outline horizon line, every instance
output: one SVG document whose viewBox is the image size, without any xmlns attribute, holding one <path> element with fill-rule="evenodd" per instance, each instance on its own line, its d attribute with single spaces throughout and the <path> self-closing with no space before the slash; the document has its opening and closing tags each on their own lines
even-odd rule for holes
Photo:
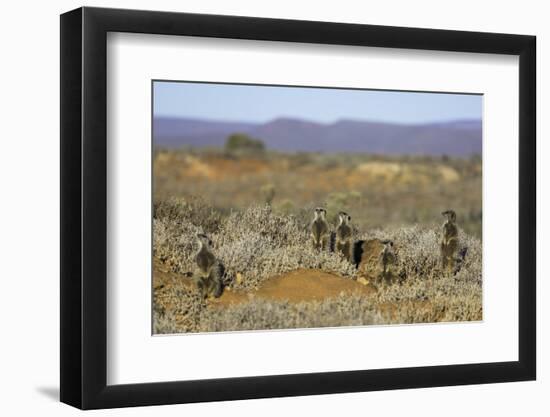
<svg viewBox="0 0 550 417">
<path fill-rule="evenodd" d="M 304 118 L 289 116 L 280 116 L 269 119 L 265 121 L 253 121 L 229 119 L 217 119 L 186 116 L 172 115 L 157 115 L 153 114 L 153 119 L 169 119 L 188 120 L 205 122 L 224 123 L 243 123 L 257 126 L 272 123 L 281 120 L 286 120 L 304 122 L 326 126 L 330 126 L 338 123 L 347 122 L 377 123 L 384 124 L 408 126 L 415 126 L 439 124 L 447 124 L 461 122 L 478 122 L 482 123 L 483 119 L 481 118 L 464 118 L 437 120 L 421 122 L 407 122 L 387 121 L 379 119 L 339 118 L 332 122 L 317 121 Z"/>
</svg>

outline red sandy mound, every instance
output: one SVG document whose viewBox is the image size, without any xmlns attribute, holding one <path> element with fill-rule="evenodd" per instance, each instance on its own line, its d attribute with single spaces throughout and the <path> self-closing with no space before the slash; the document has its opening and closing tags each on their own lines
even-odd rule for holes
<svg viewBox="0 0 550 417">
<path fill-rule="evenodd" d="M 219 299 L 211 300 L 211 304 L 221 306 L 244 302 L 252 298 L 261 298 L 269 300 L 278 301 L 286 300 L 293 303 L 305 301 L 319 301 L 330 298 L 336 297 L 342 293 L 353 294 L 368 294 L 376 290 L 372 286 L 359 283 L 351 279 L 342 277 L 318 270 L 313 270 L 299 269 L 267 280 L 258 290 L 244 293 L 232 291 L 226 289 L 223 294 Z"/>
</svg>

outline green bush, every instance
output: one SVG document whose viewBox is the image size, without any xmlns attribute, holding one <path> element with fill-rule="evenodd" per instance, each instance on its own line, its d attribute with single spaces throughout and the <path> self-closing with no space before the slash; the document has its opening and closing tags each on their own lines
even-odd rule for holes
<svg viewBox="0 0 550 417">
<path fill-rule="evenodd" d="M 261 140 L 252 138 L 246 134 L 240 133 L 236 133 L 229 136 L 226 141 L 225 146 L 226 151 L 230 153 L 250 153 L 254 154 L 263 153 L 265 150 L 265 145 Z"/>
</svg>

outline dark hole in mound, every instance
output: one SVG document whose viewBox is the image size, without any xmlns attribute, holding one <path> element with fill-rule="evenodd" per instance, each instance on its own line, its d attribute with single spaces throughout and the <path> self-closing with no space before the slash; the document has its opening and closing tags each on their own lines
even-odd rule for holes
<svg viewBox="0 0 550 417">
<path fill-rule="evenodd" d="M 352 261 L 355 266 L 358 267 L 363 255 L 363 244 L 366 240 L 359 240 L 354 242 L 352 252 Z"/>
</svg>

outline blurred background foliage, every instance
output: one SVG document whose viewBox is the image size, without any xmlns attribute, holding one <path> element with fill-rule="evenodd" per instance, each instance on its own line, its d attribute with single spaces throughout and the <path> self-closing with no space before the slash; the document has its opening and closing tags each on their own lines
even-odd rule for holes
<svg viewBox="0 0 550 417">
<path fill-rule="evenodd" d="M 361 153 L 322 153 L 308 152 L 286 153 L 266 149 L 262 141 L 240 133 L 229 135 L 224 147 L 201 148 L 185 147 L 174 149 L 154 148 L 154 197 L 156 201 L 176 197 L 186 198 L 199 196 L 210 204 L 222 215 L 245 208 L 252 204 L 268 204 L 275 212 L 298 215 L 307 224 L 313 207 L 323 206 L 327 207 L 329 221 L 335 222 L 338 211 L 346 211 L 351 215 L 354 226 L 360 230 L 418 224 L 430 226 L 443 222 L 441 212 L 452 207 L 457 213 L 459 226 L 466 232 L 480 238 L 482 234 L 482 161 L 479 155 L 463 158 L 444 156 L 390 156 Z"/>
</svg>

